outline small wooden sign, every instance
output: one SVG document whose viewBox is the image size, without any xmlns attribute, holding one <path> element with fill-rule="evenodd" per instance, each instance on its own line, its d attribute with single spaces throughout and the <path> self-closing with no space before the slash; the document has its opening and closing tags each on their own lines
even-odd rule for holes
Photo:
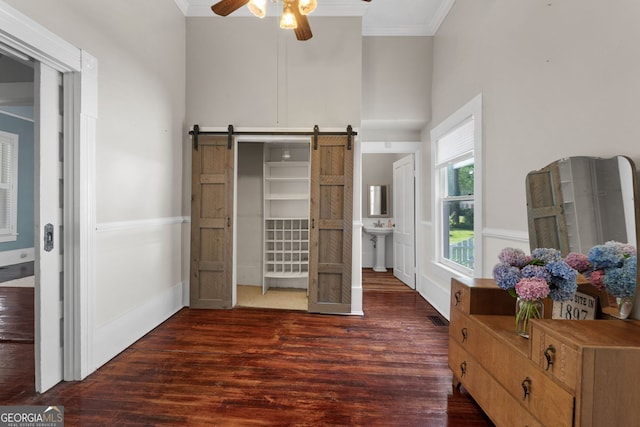
<svg viewBox="0 0 640 427">
<path fill-rule="evenodd" d="M 591 320 L 595 319 L 597 304 L 596 298 L 587 294 L 579 292 L 575 292 L 573 299 L 562 302 L 554 301 L 553 305 L 552 318 L 554 319 L 577 320 Z"/>
</svg>

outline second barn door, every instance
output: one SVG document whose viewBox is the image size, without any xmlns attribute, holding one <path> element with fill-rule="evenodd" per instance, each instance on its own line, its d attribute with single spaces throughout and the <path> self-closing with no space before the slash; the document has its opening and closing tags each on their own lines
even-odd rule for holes
<svg viewBox="0 0 640 427">
<path fill-rule="evenodd" d="M 232 307 L 233 201 L 234 154 L 233 146 L 229 147 L 227 137 L 217 136 L 200 136 L 197 144 L 192 151 L 192 201 L 190 296 L 190 308 L 214 308 L 223 309 Z"/>
<path fill-rule="evenodd" d="M 351 309 L 352 244 L 353 180 L 353 150 L 347 136 L 318 136 L 316 141 L 312 142 L 311 157 L 310 210 L 309 279 L 309 291 L 308 308 L 310 312 L 327 313 L 349 313 Z"/>
</svg>

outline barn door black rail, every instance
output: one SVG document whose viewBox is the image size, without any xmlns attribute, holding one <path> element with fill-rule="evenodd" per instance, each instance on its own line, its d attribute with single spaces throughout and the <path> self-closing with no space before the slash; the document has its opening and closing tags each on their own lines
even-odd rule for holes
<svg viewBox="0 0 640 427">
<path fill-rule="evenodd" d="M 192 130 L 188 132 L 192 137 L 194 150 L 198 150 L 198 137 L 201 135 L 216 135 L 228 137 L 228 148 L 231 149 L 233 136 L 242 135 L 253 135 L 258 136 L 263 135 L 276 136 L 280 135 L 285 136 L 313 136 L 313 147 L 315 151 L 318 146 L 318 136 L 347 136 L 347 149 L 352 150 L 353 137 L 357 135 L 350 124 L 347 126 L 346 131 L 320 131 L 318 125 L 315 125 L 312 131 L 236 131 L 231 123 L 228 127 L 227 131 L 201 131 L 198 124 L 194 124 Z"/>
</svg>

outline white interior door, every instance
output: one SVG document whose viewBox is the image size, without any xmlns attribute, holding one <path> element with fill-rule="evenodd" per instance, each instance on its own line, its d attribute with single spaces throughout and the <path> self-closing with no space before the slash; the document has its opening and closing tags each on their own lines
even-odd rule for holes
<svg viewBox="0 0 640 427">
<path fill-rule="evenodd" d="M 61 135 L 60 90 L 62 75 L 58 72 L 45 64 L 37 63 L 35 79 L 35 187 L 35 278 L 35 355 L 36 367 L 35 372 L 36 390 L 40 392 L 45 391 L 62 380 L 63 376 L 62 321 L 62 241 L 61 237 L 62 199 L 60 194 L 62 171 L 62 163 L 60 145 L 62 140 Z"/>
<path fill-rule="evenodd" d="M 415 202 L 414 155 L 411 154 L 393 163 L 393 213 L 395 224 L 393 236 L 394 254 L 394 276 L 415 290 Z"/>
</svg>

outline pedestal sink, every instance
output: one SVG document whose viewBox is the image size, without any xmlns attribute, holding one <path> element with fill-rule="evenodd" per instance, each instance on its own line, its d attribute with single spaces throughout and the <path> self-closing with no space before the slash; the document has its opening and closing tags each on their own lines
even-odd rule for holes
<svg viewBox="0 0 640 427">
<path fill-rule="evenodd" d="M 385 266 L 385 243 L 387 235 L 393 232 L 393 228 L 389 227 L 381 227 L 365 226 L 364 229 L 366 233 L 373 235 L 376 239 L 376 261 L 373 270 L 377 272 L 386 272 L 387 270 Z"/>
</svg>

